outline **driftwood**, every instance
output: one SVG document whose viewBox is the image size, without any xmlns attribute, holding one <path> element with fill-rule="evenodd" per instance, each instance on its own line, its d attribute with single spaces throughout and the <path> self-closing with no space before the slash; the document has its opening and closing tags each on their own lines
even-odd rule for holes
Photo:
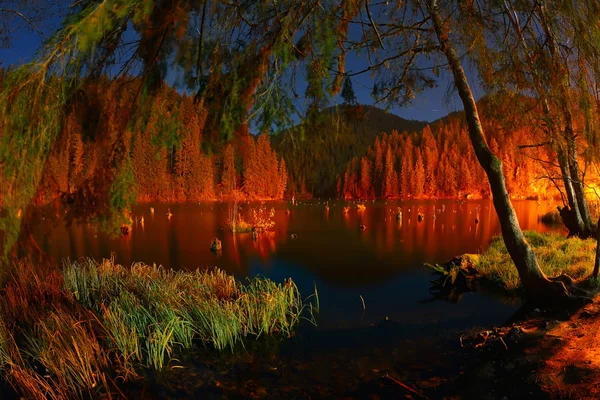
<svg viewBox="0 0 600 400">
<path fill-rule="evenodd" d="M 428 397 L 427 397 L 421 393 L 407 385 L 397 379 L 392 377 L 388 374 L 386 373 L 383 377 L 388 379 L 390 380 L 400 387 L 414 395 L 418 396 L 420 398 L 424 399 L 428 399 Z"/>
</svg>

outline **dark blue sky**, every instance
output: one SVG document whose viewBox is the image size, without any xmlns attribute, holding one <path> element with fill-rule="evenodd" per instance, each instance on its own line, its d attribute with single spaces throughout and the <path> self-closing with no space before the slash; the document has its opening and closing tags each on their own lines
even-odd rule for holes
<svg viewBox="0 0 600 400">
<path fill-rule="evenodd" d="M 445 70 L 440 76 L 437 87 L 418 94 L 411 104 L 400 107 L 396 106 L 390 109 L 391 112 L 407 119 L 433 121 L 446 115 L 450 112 L 463 109 L 458 96 L 453 90 L 452 82 Z M 31 60 L 41 43 L 41 39 L 38 34 L 23 27 L 14 34 L 10 49 L 0 48 L 0 63 L 4 66 L 19 64 Z M 366 104 L 373 104 L 375 100 L 371 97 L 373 78 L 370 74 L 362 74 L 352 78 L 353 86 L 359 103 Z M 365 59 L 351 54 L 347 59 L 346 72 L 362 70 L 365 66 Z M 55 18 L 44 25 L 43 30 L 47 33 L 58 27 L 59 20 Z M 472 85 L 476 98 L 482 97 L 483 92 L 472 78 Z M 472 72 L 468 75 L 475 76 L 476 74 Z"/>
</svg>

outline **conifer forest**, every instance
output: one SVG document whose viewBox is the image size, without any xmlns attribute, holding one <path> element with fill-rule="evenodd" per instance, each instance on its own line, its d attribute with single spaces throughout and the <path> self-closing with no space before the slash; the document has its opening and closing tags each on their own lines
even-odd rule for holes
<svg viewBox="0 0 600 400">
<path fill-rule="evenodd" d="M 600 399 L 600 2 L 589 0 L 0 0 L 0 399 L 70 400 L 75 399 Z"/>
</svg>

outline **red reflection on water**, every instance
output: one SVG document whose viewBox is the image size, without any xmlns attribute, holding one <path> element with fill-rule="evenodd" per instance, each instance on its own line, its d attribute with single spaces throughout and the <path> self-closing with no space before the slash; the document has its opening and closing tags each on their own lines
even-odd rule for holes
<svg viewBox="0 0 600 400">
<path fill-rule="evenodd" d="M 226 225 L 230 207 L 227 203 L 175 205 L 153 204 L 155 212 L 150 212 L 150 205 L 142 205 L 133 210 L 134 224 L 129 235 L 113 239 L 87 225 L 57 226 L 48 236 L 40 234 L 40 242 L 54 259 L 87 257 L 104 258 L 114 253 L 117 261 L 125 265 L 139 261 L 159 264 L 166 267 L 190 269 L 216 266 L 244 277 L 253 261 L 270 270 L 275 259 L 295 264 L 327 279 L 346 282 L 364 282 L 374 279 L 383 279 L 401 269 L 427 262 L 442 262 L 463 252 L 476 252 L 485 247 L 493 235 L 501 232 L 491 201 L 466 202 L 444 201 L 369 202 L 362 212 L 354 205 L 340 200 L 329 204 L 314 202 L 292 205 L 285 202 L 271 203 L 275 208 L 275 227 L 273 231 L 259 234 L 254 239 L 251 233 L 233 235 Z M 514 202 L 523 229 L 550 230 L 538 222 L 538 216 L 555 206 L 551 204 L 539 206 L 534 202 Z M 222 253 L 211 252 L 210 244 L 214 236 L 223 242 Z M 402 209 L 401 219 L 397 220 L 398 207 Z M 167 215 L 167 208 L 174 214 L 170 219 Z M 420 212 L 424 216 L 421 222 L 417 216 Z M 143 215 L 145 223 L 138 223 Z"/>
</svg>

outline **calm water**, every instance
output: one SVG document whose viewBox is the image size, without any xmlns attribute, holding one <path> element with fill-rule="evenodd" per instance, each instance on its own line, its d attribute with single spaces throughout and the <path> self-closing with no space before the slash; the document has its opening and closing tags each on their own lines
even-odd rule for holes
<svg viewBox="0 0 600 400">
<path fill-rule="evenodd" d="M 143 204 L 133 210 L 135 220 L 144 215 L 144 224 L 136 223 L 128 236 L 112 239 L 88 225 L 61 226 L 40 238 L 44 248 L 56 259 L 88 257 L 102 258 L 114 255 L 117 262 L 127 265 L 137 261 L 160 264 L 173 269 L 191 269 L 217 266 L 233 274 L 240 279 L 261 274 L 278 281 L 291 276 L 305 295 L 312 293 L 315 284 L 318 290 L 321 306 L 320 329 L 360 327 L 375 324 L 387 318 L 403 324 L 409 336 L 412 326 L 417 333 L 449 329 L 461 329 L 472 325 L 500 323 L 518 307 L 518 302 L 505 300 L 483 294 L 465 294 L 457 305 L 435 300 L 428 293 L 430 273 L 423 263 L 442 263 L 459 254 L 478 252 L 499 232 L 499 225 L 490 201 L 447 201 L 367 202 L 366 211 L 360 211 L 351 203 L 350 213 L 344 214 L 342 209 L 349 203 L 339 200 L 330 202 L 328 212 L 323 201 L 302 202 L 296 205 L 285 202 L 268 203 L 266 207 L 275 207 L 276 231 L 259 235 L 255 241 L 250 234 L 233 235 L 223 228 L 231 205 L 224 203 L 172 205 L 160 204 Z M 547 202 L 516 201 L 515 205 L 522 228 L 543 231 L 550 229 L 538 222 L 538 215 L 556 206 Z M 218 255 L 209 250 L 212 237 L 219 237 L 223 242 L 223 252 Z M 400 206 L 403 212 L 402 221 L 396 221 L 396 209 Z M 242 212 L 258 205 L 243 203 L 241 207 Z M 424 215 L 424 221 L 418 222 L 418 212 Z M 166 217 L 168 208 L 174 213 L 171 218 Z M 360 295 L 367 306 L 364 312 Z M 361 224 L 366 226 L 365 230 L 358 229 Z M 478 214 L 480 223 L 474 223 Z"/>
<path fill-rule="evenodd" d="M 275 208 L 276 230 L 253 239 L 251 234 L 234 235 L 223 229 L 231 206 L 225 203 L 173 205 L 161 204 L 140 205 L 132 211 L 136 220 L 143 215 L 145 224 L 135 224 L 130 235 L 112 239 L 90 226 L 60 226 L 39 237 L 39 242 L 54 259 L 89 257 L 99 258 L 114 256 L 117 262 L 127 265 L 137 261 L 178 269 L 219 267 L 241 279 L 261 274 L 279 282 L 291 276 L 305 296 L 318 289 L 321 308 L 318 328 L 302 325 L 296 336 L 264 351 L 250 351 L 234 356 L 203 354 L 187 360 L 183 369 L 169 369 L 167 378 L 150 374 L 140 388 L 133 387 L 132 397 L 155 398 L 348 398 L 405 398 L 406 391 L 385 377 L 391 376 L 423 391 L 431 398 L 441 398 L 462 391 L 452 382 L 463 373 L 466 357 L 458 339 L 461 333 L 474 326 L 490 326 L 503 324 L 520 307 L 520 300 L 501 298 L 483 293 L 466 293 L 454 305 L 429 294 L 431 274 L 423 263 L 443 263 L 457 255 L 481 251 L 500 230 L 490 201 L 447 201 L 367 202 L 366 211 L 359 211 L 353 203 L 350 212 L 344 215 L 343 208 L 348 202 L 329 201 L 329 212 L 323 201 L 303 202 L 295 206 L 287 202 L 274 202 L 266 205 Z M 550 229 L 538 222 L 538 216 L 556 206 L 547 202 L 517 201 L 515 205 L 522 228 L 546 231 Z M 223 252 L 218 255 L 209 250 L 211 239 L 216 236 L 223 241 Z M 396 221 L 396 207 L 402 207 L 402 221 Z M 259 204 L 242 204 L 243 212 Z M 418 222 L 418 213 L 424 214 L 424 221 Z M 262 346 L 260 341 L 248 346 Z M 168 207 L 174 215 L 167 217 Z"/>
</svg>

